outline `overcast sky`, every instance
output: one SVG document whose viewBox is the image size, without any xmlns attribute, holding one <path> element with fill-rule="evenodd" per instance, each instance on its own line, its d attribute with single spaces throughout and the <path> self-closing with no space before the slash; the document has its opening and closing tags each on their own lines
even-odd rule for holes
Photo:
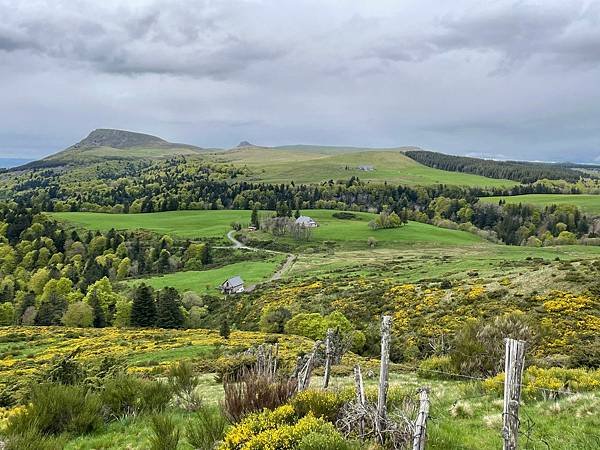
<svg viewBox="0 0 600 450">
<path fill-rule="evenodd" d="M 600 1 L 474 1 L 458 0 L 220 1 L 0 0 L 0 156 L 36 157 L 52 153 L 82 139 L 94 128 L 119 128 L 150 133 L 170 140 L 208 147 L 231 147 L 244 140 L 263 145 L 302 143 L 367 146 L 415 146 L 450 153 L 513 159 L 600 161 Z"/>
</svg>

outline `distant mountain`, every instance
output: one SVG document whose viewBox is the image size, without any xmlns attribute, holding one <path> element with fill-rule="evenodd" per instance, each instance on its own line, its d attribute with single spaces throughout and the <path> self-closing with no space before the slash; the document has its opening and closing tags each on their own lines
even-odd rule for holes
<svg viewBox="0 0 600 450">
<path fill-rule="evenodd" d="M 22 170 L 26 169 L 84 165 L 109 160 L 161 159 L 176 156 L 193 156 L 205 150 L 193 145 L 169 142 L 157 136 L 118 129 L 96 129 L 81 141 L 59 152 L 42 159 L 15 168 L 14 170 Z"/>
<path fill-rule="evenodd" d="M 109 147 L 123 149 L 134 147 L 150 147 L 171 145 L 170 143 L 156 136 L 140 133 L 114 129 L 95 129 L 88 136 L 70 148 Z"/>
</svg>

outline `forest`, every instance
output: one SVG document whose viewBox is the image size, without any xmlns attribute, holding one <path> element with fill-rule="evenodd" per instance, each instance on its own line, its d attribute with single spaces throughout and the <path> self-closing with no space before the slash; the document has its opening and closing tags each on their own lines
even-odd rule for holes
<svg viewBox="0 0 600 450">
<path fill-rule="evenodd" d="M 541 179 L 562 180 L 570 182 L 576 182 L 582 177 L 582 173 L 562 164 L 541 163 L 537 162 L 502 161 L 450 155 L 428 151 L 411 151 L 406 152 L 407 156 L 426 166 L 444 170 L 470 173 L 493 178 L 508 179 L 524 183 L 532 183 Z"/>
</svg>

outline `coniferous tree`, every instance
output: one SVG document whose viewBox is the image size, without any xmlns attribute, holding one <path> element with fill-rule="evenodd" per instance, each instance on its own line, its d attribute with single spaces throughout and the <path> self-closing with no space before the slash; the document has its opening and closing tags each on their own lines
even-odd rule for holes
<svg viewBox="0 0 600 450">
<path fill-rule="evenodd" d="M 166 287 L 159 292 L 157 296 L 156 315 L 156 326 L 162 328 L 178 328 L 182 327 L 184 320 L 183 314 L 181 308 L 181 298 L 177 290 L 171 287 Z"/>
<path fill-rule="evenodd" d="M 61 325 L 61 319 L 68 306 L 67 300 L 62 296 L 52 292 L 47 299 L 41 302 L 35 321 L 36 325 L 48 326 L 55 325 Z"/>
<path fill-rule="evenodd" d="M 225 338 L 223 339 L 228 339 L 230 335 L 230 326 L 228 321 L 225 317 L 225 319 L 223 319 L 221 323 L 219 332 L 221 337 Z"/>
<path fill-rule="evenodd" d="M 134 293 L 131 314 L 131 322 L 132 326 L 143 327 L 151 327 L 155 325 L 156 321 L 156 307 L 153 289 L 143 283 L 137 287 Z"/>
<path fill-rule="evenodd" d="M 250 222 L 251 226 L 256 227 L 254 228 L 259 229 L 259 222 L 258 215 L 258 211 L 256 207 L 255 206 L 252 210 Z"/>
<path fill-rule="evenodd" d="M 200 259 L 203 265 L 207 265 L 212 263 L 213 261 L 212 254 L 212 250 L 210 244 L 211 243 L 206 242 L 202 248 L 201 252 Z"/>
</svg>

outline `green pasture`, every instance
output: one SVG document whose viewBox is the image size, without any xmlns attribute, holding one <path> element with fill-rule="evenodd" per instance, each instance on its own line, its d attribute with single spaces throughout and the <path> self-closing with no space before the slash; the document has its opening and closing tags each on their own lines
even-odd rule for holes
<svg viewBox="0 0 600 450">
<path fill-rule="evenodd" d="M 248 261 L 231 264 L 223 267 L 201 271 L 186 271 L 178 272 L 129 281 L 128 284 L 133 285 L 143 282 L 151 286 L 156 289 L 161 289 L 168 286 L 176 288 L 182 292 L 189 291 L 194 291 L 200 294 L 215 294 L 219 292 L 218 288 L 221 283 L 234 276 L 241 276 L 245 283 L 246 288 L 269 279 L 283 262 L 285 255 L 273 255 L 268 260 L 260 261 Z"/>
<path fill-rule="evenodd" d="M 160 234 L 166 234 L 183 238 L 207 238 L 224 237 L 231 228 L 231 222 L 238 222 L 244 225 L 249 223 L 251 212 L 243 210 L 204 210 L 200 211 L 175 211 L 139 214 L 120 214 L 77 212 L 50 213 L 57 219 L 85 229 L 106 231 L 111 228 L 122 230 L 144 229 Z M 347 244 L 365 246 L 369 237 L 374 237 L 381 245 L 392 246 L 397 245 L 408 246 L 425 244 L 430 245 L 456 246 L 485 243 L 481 238 L 467 232 L 445 229 L 426 224 L 411 222 L 404 226 L 394 229 L 371 230 L 368 225 L 369 221 L 376 217 L 376 214 L 356 212 L 356 219 L 344 220 L 333 217 L 334 210 L 302 210 L 302 214 L 311 216 L 319 223 L 319 227 L 312 230 L 311 241 L 323 242 L 329 240 Z M 264 233 L 255 233 L 259 236 Z"/>
<path fill-rule="evenodd" d="M 215 161 L 247 166 L 254 170 L 253 180 L 274 183 L 286 183 L 291 181 L 308 184 L 332 180 L 348 179 L 354 176 L 366 181 L 388 182 L 406 185 L 428 185 L 445 184 L 463 186 L 494 187 L 508 187 L 519 184 L 513 181 L 494 179 L 470 174 L 440 170 L 427 167 L 405 156 L 402 151 L 393 149 L 362 151 L 333 152 L 325 148 L 324 154 L 310 147 L 308 151 L 302 147 L 292 147 L 284 149 L 243 148 L 215 155 Z M 370 171 L 359 170 L 358 166 L 374 166 L 374 170 Z"/>
<path fill-rule="evenodd" d="M 483 197 L 479 200 L 483 202 L 497 204 L 501 199 L 511 204 L 530 204 L 539 207 L 545 207 L 553 204 L 560 205 L 574 205 L 578 207 L 583 211 L 590 214 L 600 215 L 600 195 L 586 194 L 525 194 L 527 195 Z"/>
<path fill-rule="evenodd" d="M 76 227 L 94 230 L 106 231 L 112 228 L 119 230 L 128 230 L 143 229 L 163 235 L 165 234 L 182 238 L 213 238 L 220 237 L 225 238 L 226 233 L 230 230 L 232 222 L 249 223 L 251 212 L 240 210 L 226 210 L 192 211 L 172 211 L 155 213 L 135 214 L 120 214 L 81 212 L 68 212 L 50 213 L 54 218 L 71 224 Z"/>
</svg>

